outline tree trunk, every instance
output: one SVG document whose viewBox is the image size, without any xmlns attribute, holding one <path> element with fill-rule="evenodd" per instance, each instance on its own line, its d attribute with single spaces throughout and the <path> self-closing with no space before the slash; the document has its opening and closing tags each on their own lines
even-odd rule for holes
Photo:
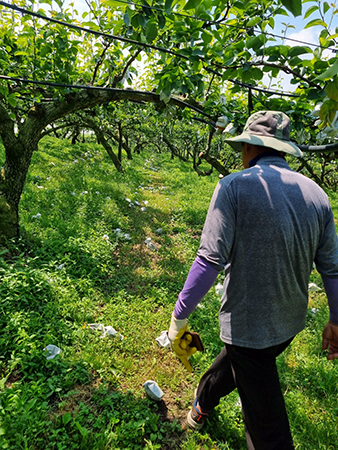
<svg viewBox="0 0 338 450">
<path fill-rule="evenodd" d="M 124 148 L 127 154 L 127 158 L 128 160 L 132 160 L 133 159 L 132 156 L 132 152 L 130 147 L 129 146 L 128 136 L 124 134 L 125 142 Z"/>
<path fill-rule="evenodd" d="M 5 148 L 6 156 L 6 161 L 0 171 L 0 242 L 2 243 L 9 238 L 17 237 L 19 233 L 19 203 L 30 164 L 32 154 L 38 147 L 39 133 L 34 126 L 34 122 L 28 121 L 27 126 L 23 128 L 17 136 L 15 136 L 13 124 L 8 122 L 8 127 L 2 127 L 1 137 Z M 4 119 L 3 111 L 0 107 L 0 120 Z"/>
<path fill-rule="evenodd" d="M 122 127 L 120 121 L 118 124 L 118 158 L 121 163 L 122 161 L 122 139 L 123 141 Z"/>
</svg>

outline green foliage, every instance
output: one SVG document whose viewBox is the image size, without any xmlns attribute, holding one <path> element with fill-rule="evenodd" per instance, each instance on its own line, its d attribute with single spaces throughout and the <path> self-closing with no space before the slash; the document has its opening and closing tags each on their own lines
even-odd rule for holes
<svg viewBox="0 0 338 450">
<path fill-rule="evenodd" d="M 150 90 L 155 89 L 167 103 L 172 95 L 183 95 L 203 103 L 211 93 L 218 91 L 217 83 L 227 79 L 233 93 L 241 89 L 236 82 L 250 83 L 254 87 L 260 84 L 265 73 L 275 77 L 283 73 L 292 73 L 294 84 L 298 84 L 307 101 L 313 101 L 311 90 L 323 91 L 326 82 L 336 75 L 336 58 L 327 58 L 322 51 L 334 47 L 335 43 L 331 25 L 337 12 L 336 4 L 316 2 L 304 11 L 304 19 L 311 18 L 304 28 L 320 26 L 319 49 L 302 45 L 292 46 L 276 45 L 276 38 L 271 35 L 275 25 L 275 17 L 281 14 L 299 16 L 306 1 L 297 0 L 263 1 L 232 2 L 205 0 L 171 1 L 155 0 L 150 6 L 146 3 L 133 6 L 113 0 L 106 0 L 99 3 L 91 2 L 83 16 L 81 25 L 90 31 L 105 33 L 102 37 L 20 13 L 1 6 L 3 25 L 0 31 L 0 66 L 2 73 L 11 76 L 62 83 L 108 86 L 123 88 L 127 85 L 143 85 Z M 69 90 L 55 87 L 17 86 L 1 80 L 0 87 L 13 120 L 20 122 L 34 104 L 48 98 L 62 100 Z M 68 8 L 60 1 L 57 5 L 57 11 L 51 10 L 47 14 L 62 22 L 73 25 L 79 21 L 76 11 Z M 132 63 L 140 57 L 142 61 L 142 69 Z M 336 113 L 336 104 L 330 104 L 332 114 Z M 153 44 L 159 49 L 156 53 L 151 50 Z M 151 46 L 143 49 L 137 43 Z M 309 59 L 303 59 L 302 54 L 309 54 Z M 110 39 L 108 35 L 115 35 L 115 40 Z M 259 93 L 263 101 L 266 94 Z M 324 114 L 324 126 L 328 117 Z"/>
<path fill-rule="evenodd" d="M 144 150 L 126 163 L 126 171 L 123 175 L 114 169 L 108 156 L 94 143 L 70 145 L 68 140 L 57 140 L 49 137 L 42 140 L 39 151 L 35 152 L 20 206 L 22 225 L 21 239 L 8 241 L 0 250 L 0 374 L 0 448 L 11 450 L 26 449 L 171 449 L 194 450 L 211 449 L 244 450 L 246 445 L 238 393 L 234 392 L 220 404 L 201 433 L 184 430 L 185 418 L 192 401 L 196 384 L 222 347 L 219 337 L 218 317 L 219 299 L 212 288 L 189 320 L 191 328 L 200 332 L 206 351 L 191 358 L 195 373 L 189 375 L 171 352 L 158 346 L 154 340 L 168 327 L 173 308 L 199 246 L 199 238 L 213 190 L 219 176 L 198 177 L 189 164 L 177 158 L 171 160 L 168 153 L 152 153 Z M 278 361 L 295 443 L 299 450 L 334 448 L 337 441 L 337 363 L 328 364 L 320 350 L 320 334 L 328 315 L 325 296 L 319 291 L 311 293 L 309 307 L 318 310 L 314 315 L 309 311 L 307 326 Z M 142 384 L 148 379 L 154 379 L 164 392 L 164 400 L 158 404 L 146 397 Z M 101 338 L 100 333 L 89 328 L 91 322 L 113 326 L 125 339 Z M 45 346 L 55 344 L 62 350 L 54 359 L 46 360 Z M 329 191 L 335 218 L 338 214 L 338 197 Z M 144 243 L 146 237 L 151 237 L 158 251 L 151 251 Z M 321 286 L 320 274 L 313 270 L 311 281 Z M 146 211 L 140 210 L 147 200 Z"/>
</svg>

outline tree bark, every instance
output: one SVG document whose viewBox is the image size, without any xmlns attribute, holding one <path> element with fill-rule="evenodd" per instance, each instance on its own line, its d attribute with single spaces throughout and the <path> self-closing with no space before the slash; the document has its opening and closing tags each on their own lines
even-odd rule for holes
<svg viewBox="0 0 338 450">
<path fill-rule="evenodd" d="M 14 123 L 9 116 L 3 104 L 0 103 L 0 135 L 5 149 L 6 159 L 4 165 L 0 171 L 0 243 L 9 238 L 17 237 L 19 232 L 19 203 L 28 171 L 33 153 L 37 149 L 41 131 L 37 125 L 37 121 L 32 111 L 16 136 L 14 130 Z"/>
</svg>

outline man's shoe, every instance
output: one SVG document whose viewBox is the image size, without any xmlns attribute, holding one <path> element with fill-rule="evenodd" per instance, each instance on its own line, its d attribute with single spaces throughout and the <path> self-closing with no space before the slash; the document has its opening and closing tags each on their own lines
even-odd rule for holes
<svg viewBox="0 0 338 450">
<path fill-rule="evenodd" d="M 209 415 L 210 414 L 203 412 L 198 403 L 198 398 L 196 397 L 192 408 L 189 412 L 187 416 L 187 422 L 190 428 L 197 429 L 201 429 Z"/>
</svg>

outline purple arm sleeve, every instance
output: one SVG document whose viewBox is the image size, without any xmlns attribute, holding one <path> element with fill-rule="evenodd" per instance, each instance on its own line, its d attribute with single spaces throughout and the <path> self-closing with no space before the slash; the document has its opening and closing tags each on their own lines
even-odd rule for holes
<svg viewBox="0 0 338 450">
<path fill-rule="evenodd" d="M 324 277 L 323 275 L 322 278 L 324 286 L 328 300 L 328 303 L 330 311 L 330 320 L 336 324 L 338 324 L 338 278 Z"/>
<path fill-rule="evenodd" d="M 197 256 L 190 270 L 183 288 L 178 297 L 174 310 L 174 316 L 178 319 L 183 319 L 187 318 L 197 305 L 210 289 L 216 279 L 219 272 L 208 262 L 203 258 Z"/>
</svg>

